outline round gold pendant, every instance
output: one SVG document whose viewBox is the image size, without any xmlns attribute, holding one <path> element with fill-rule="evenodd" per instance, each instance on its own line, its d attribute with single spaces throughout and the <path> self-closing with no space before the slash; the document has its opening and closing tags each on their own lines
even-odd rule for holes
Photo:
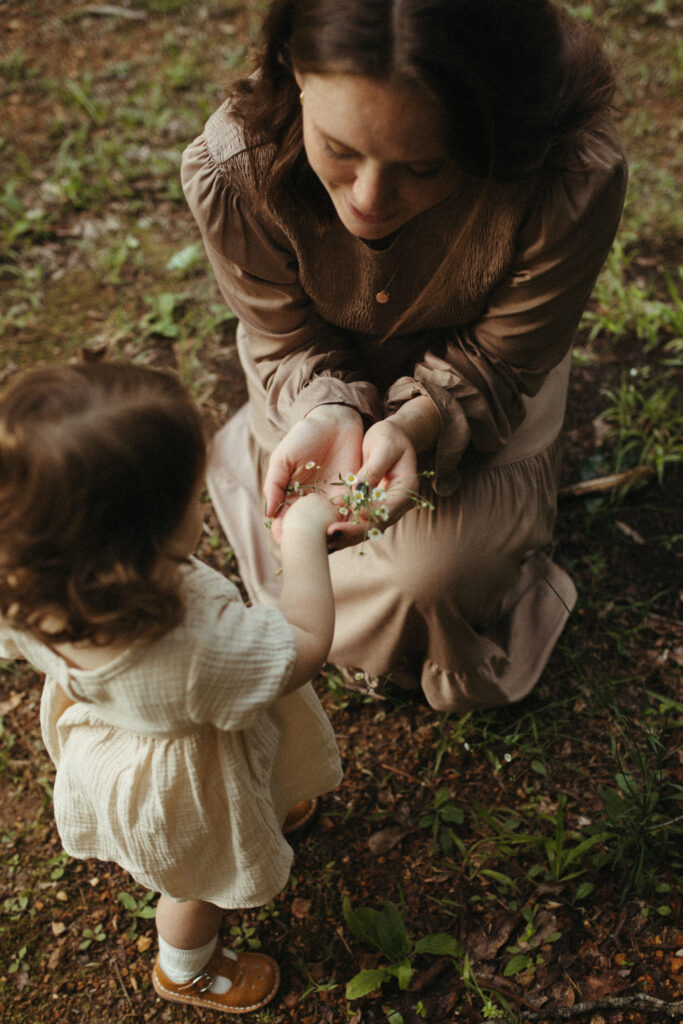
<svg viewBox="0 0 683 1024">
<path fill-rule="evenodd" d="M 377 293 L 375 297 L 377 302 L 381 304 L 386 304 L 389 300 L 389 293 L 383 290 Z"/>
</svg>

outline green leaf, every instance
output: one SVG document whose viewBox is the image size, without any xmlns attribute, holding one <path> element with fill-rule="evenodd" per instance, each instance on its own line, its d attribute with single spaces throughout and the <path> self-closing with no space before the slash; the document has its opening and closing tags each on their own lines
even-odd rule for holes
<svg viewBox="0 0 683 1024">
<path fill-rule="evenodd" d="M 351 906 L 348 897 L 344 897 L 342 909 L 344 918 L 354 937 L 364 944 L 373 946 L 382 949 L 378 936 L 377 925 L 378 911 L 370 908 L 361 908 L 354 910 Z"/>
<path fill-rule="evenodd" d="M 416 942 L 414 948 L 415 953 L 420 954 L 429 954 L 437 956 L 443 955 L 458 958 L 462 955 L 463 949 L 461 944 L 457 939 L 446 933 L 434 933 L 423 937 Z"/>
<path fill-rule="evenodd" d="M 522 954 L 520 954 L 513 957 L 506 965 L 503 973 L 505 977 L 510 977 L 520 972 L 530 966 L 532 962 L 529 956 Z"/>
<path fill-rule="evenodd" d="M 516 888 L 516 884 L 510 876 L 492 869 L 483 869 L 481 874 L 492 879 L 505 887 L 515 890 Z M 529 877 L 531 877 L 531 873 L 529 871 Z"/>
<path fill-rule="evenodd" d="M 378 945 L 388 958 L 393 961 L 397 960 L 406 955 L 408 948 L 408 938 L 402 918 L 396 905 L 390 901 L 386 901 L 377 916 L 375 921 Z"/>
<path fill-rule="evenodd" d="M 595 887 L 593 883 L 589 882 L 583 882 L 577 889 L 576 896 L 576 900 L 581 900 L 585 898 L 592 893 Z"/>
<path fill-rule="evenodd" d="M 186 271 L 198 263 L 203 257 L 203 250 L 200 242 L 194 242 L 177 251 L 171 256 L 166 265 L 166 269 L 171 270 Z"/>
<path fill-rule="evenodd" d="M 464 813 L 462 809 L 450 804 L 444 807 L 440 812 L 442 820 L 458 824 L 462 824 L 464 820 Z"/>
<path fill-rule="evenodd" d="M 135 911 L 137 907 L 137 903 L 133 896 L 125 892 L 120 892 L 117 897 L 117 898 L 123 905 L 125 909 L 131 912 Z"/>
<path fill-rule="evenodd" d="M 575 860 L 581 857 L 597 843 L 602 842 L 609 837 L 609 833 L 599 833 L 584 840 L 566 854 L 564 861 L 565 867 Z"/>
<path fill-rule="evenodd" d="M 345 994 L 347 999 L 356 999 L 380 989 L 384 981 L 388 980 L 389 975 L 385 969 L 372 969 L 370 970 L 363 970 L 356 974 L 347 984 Z"/>
<path fill-rule="evenodd" d="M 407 989 L 410 983 L 412 977 L 413 971 L 410 961 L 406 959 L 400 963 L 391 965 L 386 969 L 387 973 L 397 978 L 401 990 Z"/>
</svg>

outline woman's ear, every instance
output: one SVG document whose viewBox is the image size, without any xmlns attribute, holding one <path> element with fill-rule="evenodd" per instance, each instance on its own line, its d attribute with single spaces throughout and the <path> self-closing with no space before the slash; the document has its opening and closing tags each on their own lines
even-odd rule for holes
<svg viewBox="0 0 683 1024">
<path fill-rule="evenodd" d="M 302 74 L 294 67 L 292 70 L 296 81 L 299 88 L 302 93 L 304 89 L 304 82 L 305 76 Z"/>
</svg>

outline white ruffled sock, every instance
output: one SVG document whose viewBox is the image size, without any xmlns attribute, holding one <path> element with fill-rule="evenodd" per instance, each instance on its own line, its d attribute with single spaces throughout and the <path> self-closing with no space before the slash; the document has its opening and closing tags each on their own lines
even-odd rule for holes
<svg viewBox="0 0 683 1024">
<path fill-rule="evenodd" d="M 217 942 L 217 935 L 204 946 L 189 950 L 176 948 L 167 942 L 159 934 L 159 964 L 163 972 L 169 980 L 176 984 L 180 984 L 189 981 L 204 970 L 212 956 Z M 210 987 L 209 991 L 219 994 L 229 991 L 232 984 L 229 979 L 222 977 L 216 977 Z M 231 951 L 226 951 L 229 956 Z"/>
</svg>

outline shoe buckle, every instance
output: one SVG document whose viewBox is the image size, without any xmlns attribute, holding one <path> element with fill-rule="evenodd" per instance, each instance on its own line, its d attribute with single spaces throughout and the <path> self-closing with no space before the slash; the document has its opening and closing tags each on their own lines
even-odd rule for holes
<svg viewBox="0 0 683 1024">
<path fill-rule="evenodd" d="M 202 971 L 193 978 L 186 986 L 202 994 L 207 992 L 211 987 L 214 981 L 214 976 L 205 971 Z"/>
</svg>

